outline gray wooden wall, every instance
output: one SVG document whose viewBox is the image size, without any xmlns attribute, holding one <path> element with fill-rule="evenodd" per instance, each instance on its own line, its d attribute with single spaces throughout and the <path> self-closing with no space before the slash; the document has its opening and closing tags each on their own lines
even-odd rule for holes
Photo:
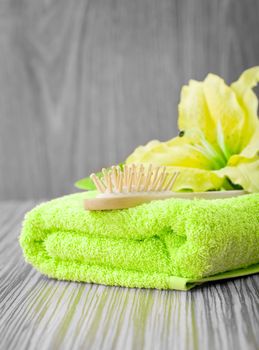
<svg viewBox="0 0 259 350">
<path fill-rule="evenodd" d="M 259 0 L 98 0 L 1 0 L 0 5 L 0 199 L 45 198 L 64 194 L 73 191 L 73 182 L 100 168 L 123 160 L 136 146 L 154 138 L 165 140 L 177 134 L 177 107 L 181 86 L 191 78 L 203 79 L 209 71 L 222 75 L 229 82 L 233 80 L 246 68 L 259 64 Z"/>
</svg>

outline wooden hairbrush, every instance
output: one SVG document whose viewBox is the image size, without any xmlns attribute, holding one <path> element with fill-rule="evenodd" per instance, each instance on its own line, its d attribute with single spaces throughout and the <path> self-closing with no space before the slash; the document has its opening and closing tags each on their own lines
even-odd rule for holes
<svg viewBox="0 0 259 350">
<path fill-rule="evenodd" d="M 149 165 L 147 169 L 142 165 L 129 164 L 131 165 L 125 165 L 122 170 L 119 166 L 113 166 L 110 170 L 102 169 L 102 176 L 98 177 L 95 173 L 90 176 L 96 187 L 99 192 L 95 198 L 85 199 L 84 204 L 85 209 L 90 210 L 109 210 L 130 208 L 145 203 L 155 200 L 161 200 L 171 198 L 193 199 L 198 198 L 208 199 L 225 198 L 246 194 L 246 192 L 238 190 L 234 191 L 220 191 L 198 192 L 173 192 L 172 188 L 180 172 L 168 173 L 165 167 Z"/>
</svg>

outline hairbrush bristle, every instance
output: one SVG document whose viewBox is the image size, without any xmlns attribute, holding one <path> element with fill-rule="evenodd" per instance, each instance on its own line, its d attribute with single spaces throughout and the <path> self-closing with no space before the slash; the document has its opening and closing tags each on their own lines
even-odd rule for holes
<svg viewBox="0 0 259 350">
<path fill-rule="evenodd" d="M 99 178 L 95 173 L 90 176 L 98 191 L 102 193 L 123 193 L 146 192 L 153 192 L 170 191 L 174 184 L 179 173 L 179 172 L 170 173 L 166 172 L 166 167 L 164 166 L 155 167 L 151 164 L 146 168 L 141 164 L 127 164 L 122 169 L 118 166 L 112 166 L 111 169 L 102 169 L 102 174 Z"/>
</svg>

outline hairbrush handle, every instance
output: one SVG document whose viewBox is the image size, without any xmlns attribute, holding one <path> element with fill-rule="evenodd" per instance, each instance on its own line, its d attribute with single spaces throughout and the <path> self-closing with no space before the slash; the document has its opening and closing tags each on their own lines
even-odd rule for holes
<svg viewBox="0 0 259 350">
<path fill-rule="evenodd" d="M 130 208 L 146 203 L 156 200 L 162 200 L 171 198 L 192 200 L 195 199 L 205 199 L 209 200 L 218 199 L 224 199 L 238 196 L 243 195 L 248 193 L 242 190 L 234 190 L 232 191 L 220 191 L 198 192 L 173 192 L 169 191 L 159 192 L 133 193 L 135 192 L 127 193 L 111 193 L 99 194 L 97 197 L 84 200 L 84 208 L 91 211 L 100 210 L 113 210 Z"/>
</svg>

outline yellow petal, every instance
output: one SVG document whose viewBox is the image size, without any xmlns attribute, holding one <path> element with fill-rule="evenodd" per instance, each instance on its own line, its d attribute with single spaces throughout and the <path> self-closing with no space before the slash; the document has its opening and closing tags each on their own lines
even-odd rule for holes
<svg viewBox="0 0 259 350">
<path fill-rule="evenodd" d="M 246 131 L 243 129 L 245 117 L 245 113 L 241 107 L 233 90 L 225 84 L 224 80 L 217 76 L 210 73 L 205 80 L 203 86 L 210 115 L 216 126 L 217 142 L 222 151 L 227 159 L 233 154 L 239 153 L 241 149 L 241 143 L 243 135 Z"/>
<path fill-rule="evenodd" d="M 153 141 L 149 143 L 145 146 L 140 146 L 130 155 L 126 161 L 126 163 L 151 163 L 156 165 L 173 166 L 179 166 L 196 168 L 207 169 L 211 169 L 211 160 L 198 149 L 191 144 L 191 140 L 184 138 L 177 137 L 164 143 L 157 141 Z"/>
<path fill-rule="evenodd" d="M 142 146 L 142 145 L 136 148 L 131 155 L 127 157 L 126 163 L 138 163 L 142 161 L 142 157 L 147 153 L 152 152 L 152 148 L 156 145 L 161 143 L 157 140 L 153 140 L 149 142 L 144 146 Z"/>
<path fill-rule="evenodd" d="M 235 184 L 241 185 L 246 191 L 251 192 L 259 192 L 259 123 L 257 123 L 257 127 L 252 138 L 250 142 L 239 155 L 234 155 L 230 158 L 226 167 L 216 172 L 217 174 L 221 176 L 223 175 L 227 177 Z"/>
<path fill-rule="evenodd" d="M 259 157 L 257 156 L 251 159 L 246 159 L 240 156 L 235 156 L 235 165 L 226 167 L 217 171 L 216 170 L 217 175 L 222 176 L 226 176 L 235 184 L 242 185 L 243 189 L 249 192 L 259 192 Z"/>
<path fill-rule="evenodd" d="M 198 140 L 201 132 L 204 138 L 212 144 L 216 144 L 216 139 L 215 130 L 216 126 L 215 122 L 211 117 L 210 113 L 204 92 L 203 87 L 205 83 L 191 80 L 188 86 L 184 86 L 182 89 L 180 102 L 178 108 L 179 116 L 178 123 L 179 129 L 188 132 L 189 130 L 193 130 L 192 138 Z"/>
<path fill-rule="evenodd" d="M 235 92 L 240 105 L 245 112 L 245 117 L 243 125 L 244 134 L 242 136 L 242 148 L 246 147 L 249 142 L 254 131 L 258 126 L 258 119 L 257 115 L 258 105 L 258 101 L 257 97 L 253 91 L 252 88 L 256 86 L 259 81 L 259 66 L 248 69 L 243 72 L 239 79 L 231 85 L 232 90 Z"/>
<path fill-rule="evenodd" d="M 168 167 L 166 171 L 172 172 L 176 171 L 180 173 L 173 187 L 172 191 L 185 191 L 202 192 L 212 190 L 217 190 L 223 187 L 224 183 L 224 177 L 220 176 L 216 172 L 200 169 L 189 168 L 183 167 Z"/>
<path fill-rule="evenodd" d="M 259 121 L 257 121 L 257 125 L 256 126 L 252 137 L 250 141 L 240 154 L 231 156 L 228 162 L 228 165 L 234 166 L 238 163 L 240 159 L 247 160 L 252 159 L 256 156 L 259 156 Z"/>
</svg>

